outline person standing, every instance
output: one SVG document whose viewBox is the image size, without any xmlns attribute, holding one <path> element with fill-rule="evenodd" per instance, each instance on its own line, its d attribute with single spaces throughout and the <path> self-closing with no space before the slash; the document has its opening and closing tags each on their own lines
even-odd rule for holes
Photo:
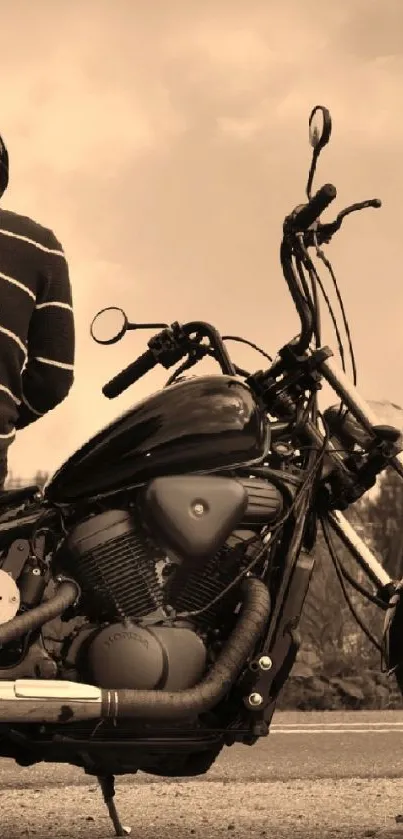
<svg viewBox="0 0 403 839">
<path fill-rule="evenodd" d="M 62 402 L 70 391 L 74 378 L 75 350 L 75 333 L 72 294 L 68 265 L 63 248 L 53 232 L 30 218 L 0 207 L 0 490 L 4 487 L 8 469 L 8 451 L 18 431 L 38 420 Z M 7 188 L 9 181 L 9 157 L 5 143 L 0 135 L 0 200 Z"/>
</svg>

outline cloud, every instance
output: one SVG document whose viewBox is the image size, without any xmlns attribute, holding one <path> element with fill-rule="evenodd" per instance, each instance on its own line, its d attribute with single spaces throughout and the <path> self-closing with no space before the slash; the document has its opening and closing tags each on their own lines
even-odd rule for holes
<svg viewBox="0 0 403 839">
<path fill-rule="evenodd" d="M 331 108 L 335 131 L 317 176 L 337 183 L 340 205 L 377 193 L 385 200 L 384 210 L 354 219 L 331 248 L 348 309 L 362 375 L 362 389 L 375 398 L 403 402 L 403 387 L 394 369 L 402 351 L 400 317 L 403 300 L 399 273 L 403 124 L 396 116 L 403 76 L 400 34 L 403 15 L 401 0 L 346 0 L 318 4 L 316 0 L 204 0 L 156 0 L 151 4 L 120 0 L 82 0 L 75 4 L 61 0 L 15 1 L 2 12 L 2 75 L 0 128 L 9 142 L 12 178 L 5 204 L 52 226 L 69 256 L 77 316 L 78 351 L 77 380 L 70 398 L 56 411 L 18 437 L 10 457 L 15 468 L 26 471 L 36 464 L 50 468 L 103 424 L 165 379 L 157 372 L 115 403 L 104 400 L 100 393 L 103 382 L 144 349 L 148 334 L 135 334 L 113 348 L 98 348 L 88 337 L 89 324 L 97 308 L 115 303 L 136 320 L 211 319 L 222 329 L 247 335 L 273 352 L 297 331 L 297 319 L 280 273 L 278 249 L 283 216 L 302 199 L 308 165 L 307 122 L 310 109 L 319 101 Z M 250 351 L 235 349 L 236 358 L 250 368 L 261 363 Z"/>
<path fill-rule="evenodd" d="M 90 73 L 85 64 L 96 48 L 93 42 L 89 51 L 83 43 L 79 51 L 75 46 L 73 62 L 67 46 L 48 56 L 47 61 L 34 66 L 29 74 L 17 76 L 3 99 L 3 108 L 7 113 L 6 125 L 10 143 L 19 159 L 19 175 L 31 180 L 36 168 L 52 173 L 53 177 L 70 177 L 79 171 L 88 176 L 95 175 L 106 181 L 119 175 L 122 165 L 142 154 L 162 147 L 184 129 L 182 118 L 171 105 L 168 92 L 158 78 L 149 80 L 146 96 L 142 84 L 141 76 L 132 87 L 107 84 L 98 74 L 94 63 Z M 102 61 L 99 55 L 98 60 L 102 71 Z M 50 77 L 49 66 L 54 67 Z"/>
<path fill-rule="evenodd" d="M 356 0 L 350 5 L 349 14 L 333 37 L 333 44 L 335 48 L 341 51 L 346 55 L 350 54 L 362 61 L 370 61 L 377 58 L 397 55 L 401 55 L 402 49 L 401 32 L 403 21 L 403 7 L 400 0 L 382 0 L 382 4 L 376 0 Z"/>
</svg>

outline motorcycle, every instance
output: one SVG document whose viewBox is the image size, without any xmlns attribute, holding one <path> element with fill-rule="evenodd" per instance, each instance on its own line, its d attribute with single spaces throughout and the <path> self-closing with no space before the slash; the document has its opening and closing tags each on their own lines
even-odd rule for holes
<svg viewBox="0 0 403 839">
<path fill-rule="evenodd" d="M 114 803 L 114 776 L 141 771 L 161 777 L 186 777 L 206 774 L 224 747 L 239 743 L 251 746 L 268 734 L 278 698 L 294 664 L 300 644 L 298 625 L 315 565 L 315 543 L 320 525 L 342 585 L 347 572 L 339 562 L 332 539 L 335 532 L 369 580 L 370 588 L 354 580 L 356 589 L 386 612 L 380 648 L 387 668 L 402 689 L 402 581 L 393 581 L 342 513 L 369 489 L 382 471 L 391 466 L 403 477 L 403 439 L 399 429 L 380 424 L 346 373 L 344 350 L 332 308 L 316 266 L 319 260 L 328 268 L 342 304 L 334 272 L 323 250 L 351 212 L 382 205 L 377 199 L 357 203 L 340 212 L 333 222 L 322 223 L 320 216 L 336 197 L 336 189 L 330 183 L 311 193 L 319 155 L 329 141 L 332 124 L 329 110 L 317 105 L 309 117 L 309 135 L 313 152 L 304 202 L 285 218 L 280 253 L 281 268 L 301 322 L 300 333 L 281 348 L 274 360 L 252 342 L 235 336 L 222 336 L 209 322 L 133 324 L 118 306 L 101 310 L 92 321 L 91 335 L 99 344 L 113 344 L 133 329 L 159 330 L 148 342 L 148 350 L 102 388 L 106 398 L 115 398 L 157 365 L 175 369 L 165 386 L 117 418 L 73 454 L 40 491 L 36 485 L 0 493 L 0 755 L 28 767 L 42 761 L 75 765 L 97 778 L 117 836 L 127 835 Z M 250 373 L 234 364 L 226 348 L 229 340 L 242 341 L 264 355 L 265 369 Z M 342 361 L 338 368 L 330 348 L 321 344 L 320 293 L 330 307 Z M 318 394 L 324 380 L 337 395 L 338 404 L 320 412 Z M 219 374 L 186 375 L 206 356 L 219 364 Z M 48 632 L 55 620 L 61 630 L 52 647 Z"/>
</svg>

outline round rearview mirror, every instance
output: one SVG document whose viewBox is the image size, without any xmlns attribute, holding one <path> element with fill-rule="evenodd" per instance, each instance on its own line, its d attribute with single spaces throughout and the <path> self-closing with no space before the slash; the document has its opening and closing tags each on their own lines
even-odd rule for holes
<svg viewBox="0 0 403 839">
<path fill-rule="evenodd" d="M 329 141 L 332 127 L 332 123 L 330 113 L 324 106 L 316 106 L 311 112 L 309 120 L 309 138 L 310 144 L 318 154 Z"/>
<path fill-rule="evenodd" d="M 107 307 L 98 312 L 92 322 L 90 329 L 91 336 L 98 344 L 109 345 L 118 342 L 124 335 L 128 327 L 128 320 L 124 311 L 117 307 Z"/>
</svg>

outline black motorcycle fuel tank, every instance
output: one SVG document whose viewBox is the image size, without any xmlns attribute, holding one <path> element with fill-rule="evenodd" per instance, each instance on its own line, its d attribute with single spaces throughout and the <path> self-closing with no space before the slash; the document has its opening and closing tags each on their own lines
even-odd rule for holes
<svg viewBox="0 0 403 839">
<path fill-rule="evenodd" d="M 155 393 L 127 411 L 94 436 L 61 466 L 45 488 L 45 496 L 49 501 L 68 503 L 110 492 L 163 475 L 210 471 L 256 462 L 267 455 L 270 444 L 270 430 L 265 414 L 258 407 L 252 393 L 246 384 L 233 377 L 221 375 L 212 375 L 186 379 Z"/>
</svg>

